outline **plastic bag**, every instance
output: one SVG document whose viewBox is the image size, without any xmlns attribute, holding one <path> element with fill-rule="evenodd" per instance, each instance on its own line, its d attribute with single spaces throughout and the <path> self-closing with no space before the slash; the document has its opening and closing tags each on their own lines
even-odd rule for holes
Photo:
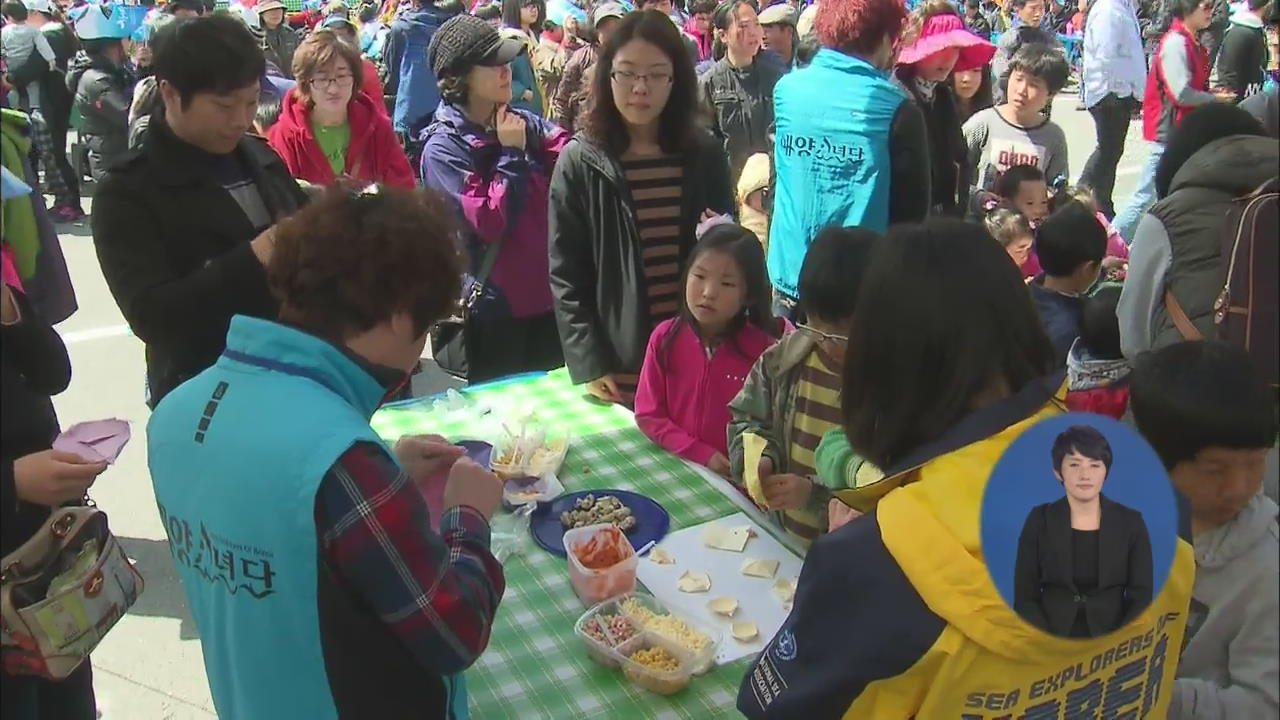
<svg viewBox="0 0 1280 720">
<path fill-rule="evenodd" d="M 490 548 L 493 555 L 500 563 L 504 563 L 510 558 L 520 554 L 530 541 L 529 530 L 530 516 L 537 504 L 529 503 L 518 507 L 510 513 L 495 515 L 491 521 L 491 535 Z"/>
</svg>

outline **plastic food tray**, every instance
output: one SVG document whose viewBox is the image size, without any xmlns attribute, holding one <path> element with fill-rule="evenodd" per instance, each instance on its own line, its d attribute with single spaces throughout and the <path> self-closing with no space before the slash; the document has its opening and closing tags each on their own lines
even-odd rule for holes
<svg viewBox="0 0 1280 720">
<path fill-rule="evenodd" d="M 624 664 L 626 657 L 643 645 L 637 643 L 638 638 L 646 634 L 656 636 L 679 651 L 682 660 L 681 671 L 691 675 L 700 675 L 712 667 L 716 653 L 722 641 L 722 633 L 716 629 L 669 610 L 652 596 L 644 593 L 627 593 L 601 602 L 588 609 L 575 624 L 575 632 L 582 641 L 590 657 L 607 668 L 617 668 Z M 709 639 L 708 645 L 696 653 L 685 648 L 672 638 L 645 628 L 642 621 L 635 615 L 624 610 L 623 603 L 633 597 L 646 609 L 656 614 L 668 614 L 684 622 L 693 630 L 703 634 Z M 587 634 L 586 625 L 602 615 L 626 617 L 636 634 L 620 641 L 607 627 L 602 629 L 607 641 L 603 643 Z M 645 675 L 654 672 L 641 666 L 632 674 Z"/>
<path fill-rule="evenodd" d="M 651 612 L 658 615 L 670 615 L 682 621 L 691 629 L 707 637 L 709 641 L 705 647 L 696 652 L 681 646 L 681 650 L 689 656 L 692 674 L 703 674 L 711 668 L 724 635 L 720 630 L 666 607 L 653 596 L 645 593 L 632 593 L 615 599 L 620 610 L 627 599 L 634 598 L 643 606 Z M 627 614 L 635 620 L 637 625 L 643 627 L 642 619 L 623 610 Z M 644 628 L 649 632 L 656 634 L 662 633 Z M 667 638 L 673 642 L 677 642 L 675 638 Z"/>
<path fill-rule="evenodd" d="M 518 463 L 501 462 L 516 443 L 517 439 L 504 434 L 495 441 L 491 464 L 493 471 L 504 480 L 523 477 L 541 478 L 549 474 L 558 473 L 564 463 L 572 437 L 566 432 L 544 431 L 543 447 L 558 447 L 558 452 L 543 454 L 534 459 L 523 459 Z"/>
<path fill-rule="evenodd" d="M 624 676 L 637 686 L 660 695 L 672 695 L 685 688 L 693 675 L 693 665 L 689 654 L 676 643 L 657 633 L 644 631 L 638 638 L 628 643 L 626 647 L 620 649 L 623 655 L 622 668 Z M 630 659 L 631 654 L 647 648 L 661 648 L 670 654 L 678 663 L 677 669 L 664 671 L 647 667 Z"/>
<path fill-rule="evenodd" d="M 604 523 L 569 530 L 564 533 L 563 542 L 567 552 L 568 568 L 571 584 L 579 598 L 588 606 L 601 602 L 615 596 L 631 593 L 635 590 L 637 570 L 639 559 L 630 543 L 622 532 L 610 524 Z M 593 536 L 602 532 L 617 532 L 621 538 L 623 555 L 620 561 L 609 567 L 601 569 L 593 569 L 583 566 L 573 549 L 577 546 L 589 542 Z"/>
<path fill-rule="evenodd" d="M 618 602 L 614 600 L 607 600 L 594 606 L 582 615 L 575 624 L 575 633 L 582 641 L 590 657 L 607 668 L 616 669 L 620 667 L 623 656 L 620 649 L 630 649 L 628 644 L 640 637 L 642 631 L 635 621 L 623 613 Z M 601 616 L 618 617 L 632 629 L 627 636 L 620 638 L 608 624 L 600 621 Z M 606 640 L 602 642 L 588 633 L 587 628 L 592 623 L 596 623 Z"/>
</svg>

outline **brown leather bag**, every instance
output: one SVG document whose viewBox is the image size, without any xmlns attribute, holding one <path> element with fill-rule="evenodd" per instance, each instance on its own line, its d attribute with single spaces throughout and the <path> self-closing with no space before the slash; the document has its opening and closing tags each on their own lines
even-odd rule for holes
<svg viewBox="0 0 1280 720">
<path fill-rule="evenodd" d="M 1274 387 L 1280 384 L 1280 283 L 1280 179 L 1272 178 L 1251 193 L 1235 200 L 1226 220 L 1221 256 L 1227 267 L 1223 286 L 1214 302 L 1214 318 L 1217 338 L 1243 347 L 1248 351 L 1267 382 Z M 1189 317 L 1170 288 L 1166 287 L 1163 302 L 1175 327 L 1186 340 L 1206 339 Z"/>
</svg>

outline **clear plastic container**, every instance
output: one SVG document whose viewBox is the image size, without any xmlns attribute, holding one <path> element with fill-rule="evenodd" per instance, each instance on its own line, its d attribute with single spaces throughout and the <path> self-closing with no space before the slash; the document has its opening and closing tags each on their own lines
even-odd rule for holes
<svg viewBox="0 0 1280 720">
<path fill-rule="evenodd" d="M 590 657 L 605 667 L 615 669 L 620 666 L 622 659 L 621 651 L 630 649 L 641 634 L 640 626 L 622 611 L 617 602 L 613 600 L 608 600 L 594 606 L 583 614 L 575 625 L 575 632 L 582 641 Z"/>
<path fill-rule="evenodd" d="M 712 668 L 719 647 L 723 639 L 723 633 L 718 629 L 668 609 L 651 595 L 637 592 L 613 599 L 620 611 L 632 618 L 638 626 L 649 632 L 660 635 L 679 646 L 689 656 L 691 674 L 703 674 Z M 700 647 L 696 648 L 687 646 L 663 624 L 674 624 L 668 621 L 653 626 L 649 625 L 651 617 L 666 615 L 681 622 L 691 630 L 705 637 L 707 641 Z M 636 603 L 627 603 L 633 598 Z"/>
<path fill-rule="evenodd" d="M 569 433 L 556 431 L 540 427 L 535 421 L 530 420 L 517 428 L 504 427 L 494 440 L 494 449 L 491 465 L 494 472 L 503 480 L 526 477 L 541 478 L 552 473 L 558 473 L 566 457 L 571 438 Z"/>
<path fill-rule="evenodd" d="M 635 592 L 638 556 L 623 532 L 612 525 L 605 523 L 567 530 L 562 538 L 568 559 L 570 581 L 576 593 L 585 604 L 590 606 L 616 596 Z M 584 567 L 575 552 L 599 533 L 607 533 L 623 559 L 608 568 L 595 569 Z"/>
<path fill-rule="evenodd" d="M 662 695 L 672 695 L 685 688 L 693 675 L 690 655 L 678 644 L 657 633 L 645 630 L 636 640 L 630 641 L 619 651 L 622 656 L 622 673 L 635 685 L 651 692 Z M 677 666 L 670 670 L 660 670 L 643 665 L 632 659 L 638 651 L 655 648 L 663 650 L 677 662 Z"/>
</svg>

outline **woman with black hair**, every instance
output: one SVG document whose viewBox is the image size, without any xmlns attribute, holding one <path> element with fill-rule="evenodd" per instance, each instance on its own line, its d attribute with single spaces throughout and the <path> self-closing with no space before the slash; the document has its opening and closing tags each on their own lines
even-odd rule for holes
<svg viewBox="0 0 1280 720">
<path fill-rule="evenodd" d="M 525 50 L 511 62 L 512 106 L 529 112 L 541 117 L 545 114 L 543 92 L 538 82 L 533 63 L 533 58 L 547 14 L 545 0 L 502 0 L 502 36 L 520 40 L 524 45 Z"/>
<path fill-rule="evenodd" d="M 1031 508 L 1019 536 L 1014 575 L 1014 608 L 1020 617 L 1046 632 L 1060 637 L 1091 638 L 1110 633 L 1131 621 L 1150 604 L 1153 590 L 1151 543 L 1142 514 L 1101 494 L 1113 463 L 1113 451 L 1105 436 L 1092 426 L 1072 426 L 1058 436 L 1052 446 L 1053 473 L 1065 490 L 1064 498 Z"/>
<path fill-rule="evenodd" d="M 700 104 L 710 119 L 711 130 L 723 141 L 729 159 L 731 180 L 736 182 L 748 157 L 757 152 L 768 152 L 773 148 L 769 131 L 774 122 L 773 101 L 774 86 L 784 73 L 784 67 L 762 53 L 762 31 L 753 0 L 731 0 L 720 5 L 713 14 L 713 25 L 717 48 L 723 48 L 722 56 L 698 79 Z"/>
<path fill-rule="evenodd" d="M 979 68 L 960 70 L 953 69 L 950 84 L 961 125 L 977 112 L 993 106 L 993 77 L 989 63 Z"/>
<path fill-rule="evenodd" d="M 810 548 L 796 589 L 793 610 L 742 681 L 737 708 L 750 718 L 856 717 L 861 718 L 930 717 L 992 697 L 991 688 L 1042 688 L 1027 710 L 1055 708 L 1089 690 L 1099 674 L 1062 672 L 1113 648 L 1120 639 L 1065 640 L 1040 632 L 1021 622 L 990 580 L 979 527 L 990 474 L 1011 443 L 1037 422 L 1061 412 L 1063 378 L 1051 374 L 1053 352 L 1017 270 L 1004 250 L 978 225 L 943 218 L 918 225 L 896 225 L 874 249 L 859 294 L 847 350 L 841 398 L 844 427 L 828 434 L 819 450 L 819 467 L 826 467 L 825 453 L 854 454 L 885 472 L 833 493 L 832 505 L 866 514 L 840 525 L 832 511 L 832 531 Z M 1122 640 L 1153 635 L 1154 642 L 1130 644 L 1129 665 L 1108 670 L 1133 686 L 1172 686 L 1194 572 L 1192 550 L 1184 543 L 1177 551 L 1167 584 Z M 1166 714 L 1169 693 L 1159 693 L 1148 707 L 1153 718 Z"/>
<path fill-rule="evenodd" d="M 570 376 L 593 396 L 605 401 L 631 404 L 649 336 L 656 325 L 678 313 L 680 268 L 694 244 L 697 223 L 715 213 L 732 213 L 733 195 L 722 145 L 695 122 L 696 82 L 691 59 L 673 22 L 658 11 L 640 11 L 625 17 L 602 47 L 592 80 L 595 102 L 585 119 L 583 131 L 566 145 L 555 168 L 550 190 L 550 277 L 560 335 Z"/>
<path fill-rule="evenodd" d="M 907 35 L 915 40 L 899 51 L 895 72 L 896 79 L 922 112 L 928 137 L 931 165 L 931 209 L 936 214 L 958 216 L 962 214 L 969 195 L 971 169 L 967 161 L 967 148 L 956 103 L 947 80 L 953 69 L 968 70 L 984 67 L 991 59 L 996 47 L 966 29 L 958 11 L 949 0 L 929 0 L 913 11 Z"/>
</svg>

